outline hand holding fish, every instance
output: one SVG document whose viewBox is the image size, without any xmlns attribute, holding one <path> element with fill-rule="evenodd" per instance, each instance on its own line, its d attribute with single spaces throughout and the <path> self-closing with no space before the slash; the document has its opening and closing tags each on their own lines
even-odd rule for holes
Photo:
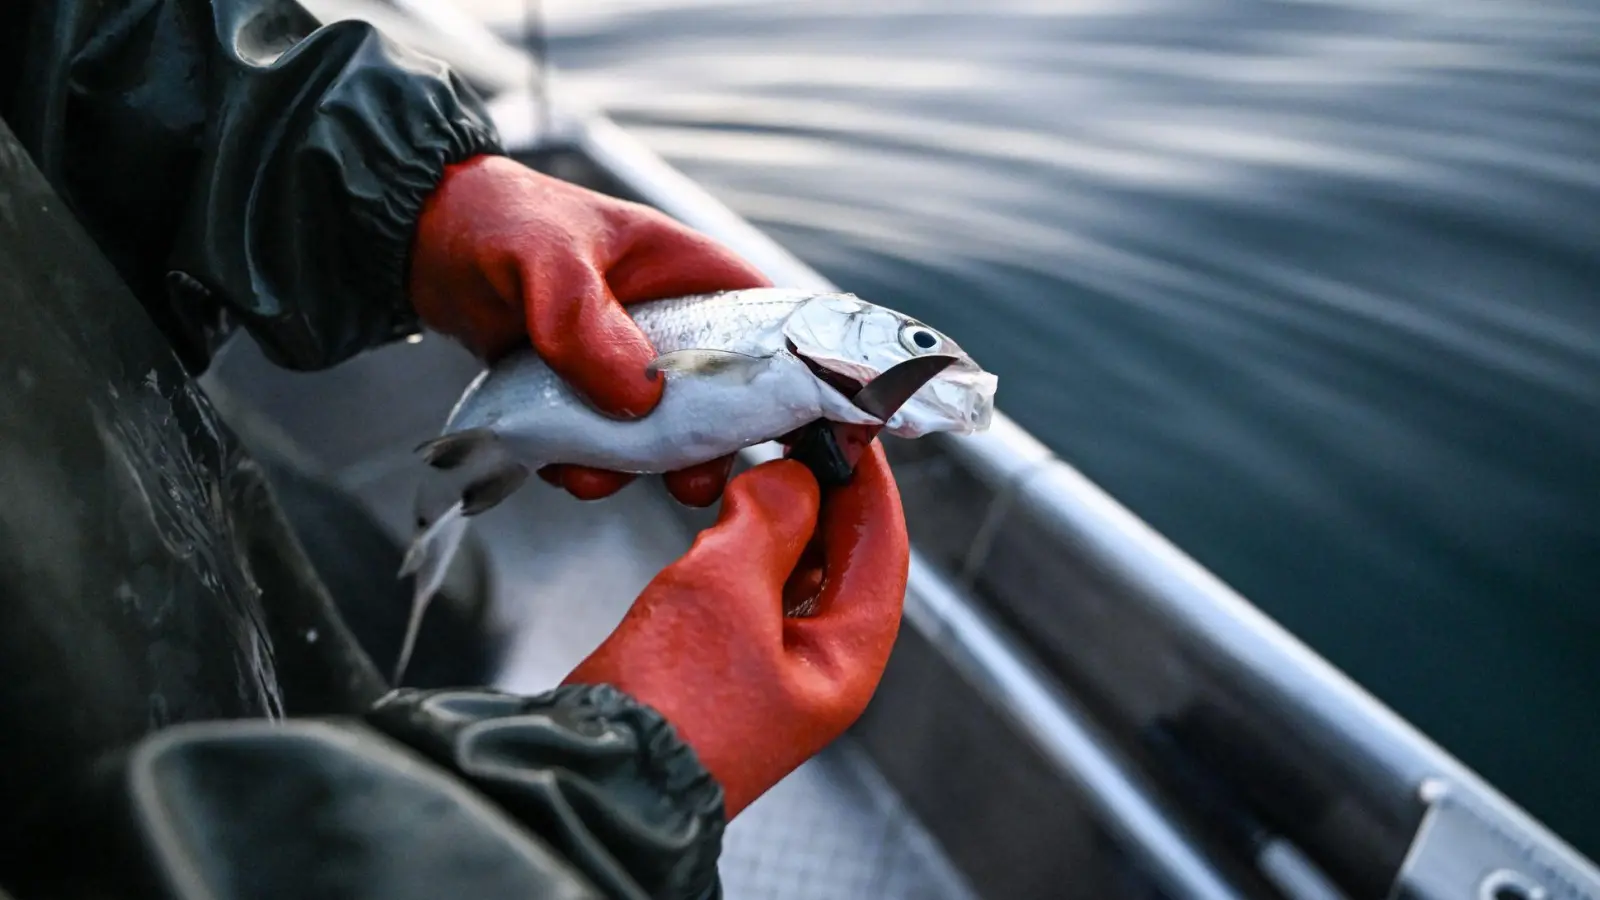
<svg viewBox="0 0 1600 900">
<path fill-rule="evenodd" d="M 413 612 L 393 676 L 399 684 L 422 618 L 472 519 L 516 493 L 530 474 L 556 462 L 631 474 L 686 471 L 753 445 L 807 433 L 819 421 L 907 438 L 984 430 L 991 419 L 996 380 L 947 336 L 912 318 L 845 293 L 759 288 L 641 302 L 625 311 L 661 354 L 648 367 L 667 376 L 658 408 L 642 419 L 622 421 L 595 412 L 536 352 L 521 350 L 505 355 L 469 386 L 446 421 L 441 435 L 418 448 L 428 469 L 415 500 L 415 534 L 400 575 L 415 575 Z"/>
<path fill-rule="evenodd" d="M 483 156 L 451 167 L 422 210 L 413 249 L 409 287 L 413 305 L 427 326 L 453 338 L 490 364 L 528 341 L 549 366 L 589 402 L 608 415 L 630 419 L 649 414 L 660 401 L 664 380 L 645 373 L 656 353 L 649 340 L 624 310 L 622 305 L 666 297 L 765 286 L 771 282 L 725 247 L 648 207 L 611 198 L 547 176 L 506 158 Z M 680 502 L 703 507 L 717 500 L 730 470 L 731 457 L 724 456 L 664 475 L 668 489 Z M 586 500 L 614 494 L 635 475 L 574 465 L 552 464 L 539 469 L 543 478 Z"/>
<path fill-rule="evenodd" d="M 730 482 L 717 524 L 701 533 L 690 550 L 651 581 L 613 633 L 567 677 L 566 683 L 611 684 L 654 708 L 668 720 L 722 786 L 729 819 L 851 726 L 876 689 L 898 632 L 908 569 L 908 541 L 899 495 L 880 445 L 874 442 L 862 458 L 850 483 L 830 491 L 822 502 L 816 479 L 798 461 L 782 460 L 760 465 Z M 804 604 L 812 613 L 790 618 L 784 611 Z"/>
</svg>

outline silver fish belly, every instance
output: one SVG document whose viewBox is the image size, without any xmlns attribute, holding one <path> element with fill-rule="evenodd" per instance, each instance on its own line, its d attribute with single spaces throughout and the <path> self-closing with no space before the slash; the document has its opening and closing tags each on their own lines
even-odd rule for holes
<svg viewBox="0 0 1600 900">
<path fill-rule="evenodd" d="M 618 420 L 597 412 L 535 355 L 528 353 L 509 361 L 468 396 L 446 427 L 445 435 L 492 431 L 513 460 L 531 469 L 554 463 L 568 463 L 628 473 L 655 474 L 683 468 L 774 438 L 822 416 L 819 385 L 802 361 L 780 348 L 763 360 L 739 356 L 715 371 L 668 372 L 660 402 L 648 416 L 635 420 Z"/>
</svg>

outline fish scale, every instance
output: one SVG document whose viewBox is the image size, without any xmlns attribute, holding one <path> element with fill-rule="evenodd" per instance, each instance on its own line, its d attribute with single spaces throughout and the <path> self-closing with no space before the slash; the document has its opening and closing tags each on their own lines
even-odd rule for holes
<svg viewBox="0 0 1600 900">
<path fill-rule="evenodd" d="M 638 304 L 628 309 L 632 317 L 659 353 L 700 348 L 726 348 L 751 335 L 779 325 L 796 307 L 816 294 L 778 291 L 770 298 L 749 298 L 750 290 L 667 299 Z"/>
</svg>

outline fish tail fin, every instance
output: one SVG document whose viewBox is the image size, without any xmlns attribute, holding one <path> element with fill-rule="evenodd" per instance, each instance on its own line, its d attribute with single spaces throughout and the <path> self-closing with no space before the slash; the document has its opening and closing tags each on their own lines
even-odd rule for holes
<svg viewBox="0 0 1600 900">
<path fill-rule="evenodd" d="M 511 462 L 493 470 L 466 485 L 455 500 L 417 534 L 402 560 L 399 577 L 415 576 L 415 584 L 411 610 L 401 648 L 393 674 L 393 686 L 398 687 L 414 649 L 426 610 L 443 583 L 450 565 L 470 524 L 470 517 L 497 506 L 524 484 L 530 473 L 529 467 Z"/>
<path fill-rule="evenodd" d="M 403 578 L 411 574 L 415 578 L 411 608 L 401 648 L 393 672 L 392 685 L 398 688 L 414 649 L 424 615 L 434 596 L 442 585 L 446 573 L 470 522 L 464 513 L 464 504 L 458 500 L 414 539 L 405 556 L 399 574 Z"/>
</svg>

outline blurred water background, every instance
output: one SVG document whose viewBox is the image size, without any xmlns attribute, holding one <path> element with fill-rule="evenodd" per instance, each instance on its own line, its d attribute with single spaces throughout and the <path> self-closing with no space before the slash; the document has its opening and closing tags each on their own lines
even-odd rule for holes
<svg viewBox="0 0 1600 900">
<path fill-rule="evenodd" d="M 1600 853 L 1600 386 L 1600 7 L 1590 2 L 1475 0 L 972 0 L 545 0 L 553 57 L 564 74 L 670 160 L 847 289 L 917 314 L 951 333 L 1001 378 L 1000 404 L 1009 414 L 1294 632 L 1594 858 Z M 521 25 L 520 0 L 473 3 L 507 34 Z"/>
</svg>

